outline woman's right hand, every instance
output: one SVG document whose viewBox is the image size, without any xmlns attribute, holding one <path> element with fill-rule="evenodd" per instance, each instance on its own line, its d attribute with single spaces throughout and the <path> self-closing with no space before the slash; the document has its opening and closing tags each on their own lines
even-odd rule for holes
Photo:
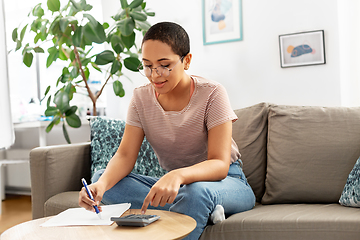
<svg viewBox="0 0 360 240">
<path fill-rule="evenodd" d="M 95 212 L 95 210 L 93 206 L 97 205 L 100 212 L 102 211 L 100 206 L 99 205 L 105 191 L 105 187 L 100 184 L 102 183 L 97 182 L 96 183 L 89 185 L 88 186 L 89 190 L 90 190 L 93 196 L 95 201 L 91 200 L 86 191 L 84 187 L 83 186 L 81 190 L 79 193 L 79 201 L 78 199 L 79 206 L 84 208 L 87 210 Z"/>
</svg>

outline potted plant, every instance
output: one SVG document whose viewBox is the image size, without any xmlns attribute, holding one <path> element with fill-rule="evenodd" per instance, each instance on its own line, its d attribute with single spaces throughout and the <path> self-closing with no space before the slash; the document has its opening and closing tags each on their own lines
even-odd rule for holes
<svg viewBox="0 0 360 240">
<path fill-rule="evenodd" d="M 34 54 L 48 52 L 46 67 L 50 66 L 55 60 L 60 60 L 65 63 L 59 78 L 55 79 L 56 83 L 56 91 L 50 91 L 51 87 L 47 87 L 42 100 L 47 99 L 45 115 L 53 117 L 45 132 L 50 132 L 54 125 L 63 122 L 63 133 L 66 140 L 70 144 L 69 136 L 66 127 L 66 123 L 71 127 L 77 128 L 81 126 L 81 121 L 77 113 L 78 106 L 69 104 L 78 88 L 85 88 L 93 106 L 93 115 L 97 114 L 96 103 L 102 93 L 105 86 L 112 78 L 114 94 L 120 97 L 124 96 L 125 92 L 119 79 L 123 74 L 122 70 L 123 66 L 132 71 L 136 71 L 140 63 L 139 56 L 141 50 L 135 43 L 136 34 L 144 34 L 151 25 L 147 22 L 147 16 L 154 16 L 155 12 L 149 12 L 146 8 L 146 3 L 142 0 L 134 0 L 129 3 L 125 0 L 120 0 L 121 6 L 116 15 L 112 16 L 113 23 L 101 23 L 88 13 L 93 7 L 84 0 L 77 1 L 71 0 L 64 6 L 60 5 L 60 0 L 47 0 L 47 6 L 43 7 L 41 3 L 37 4 L 28 15 L 27 22 L 12 31 L 12 38 L 16 45 L 15 51 L 22 49 L 23 62 L 28 68 L 32 65 Z M 104 73 L 105 77 L 100 89 L 95 94 L 90 87 L 88 81 L 90 76 L 95 70 Z M 29 43 L 24 43 L 24 35 L 33 33 L 33 41 Z M 93 47 L 94 44 L 103 45 L 105 50 L 96 53 Z M 44 48 L 44 43 L 51 43 L 49 47 Z"/>
</svg>

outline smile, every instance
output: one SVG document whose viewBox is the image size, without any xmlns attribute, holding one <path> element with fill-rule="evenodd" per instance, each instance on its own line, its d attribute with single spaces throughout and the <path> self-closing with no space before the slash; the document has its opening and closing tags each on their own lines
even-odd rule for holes
<svg viewBox="0 0 360 240">
<path fill-rule="evenodd" d="M 152 82 L 156 88 L 162 88 L 164 86 L 167 81 L 162 81 L 164 82 Z"/>
</svg>

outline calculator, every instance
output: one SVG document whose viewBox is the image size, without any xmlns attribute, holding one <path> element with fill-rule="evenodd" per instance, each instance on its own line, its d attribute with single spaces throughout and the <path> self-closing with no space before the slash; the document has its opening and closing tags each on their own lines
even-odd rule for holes
<svg viewBox="0 0 360 240">
<path fill-rule="evenodd" d="M 151 223 L 159 219 L 161 217 L 157 215 L 151 215 L 135 214 L 131 214 L 123 217 L 111 217 L 111 221 L 115 221 L 116 222 L 118 226 L 135 226 L 142 227 L 146 226 Z"/>
</svg>

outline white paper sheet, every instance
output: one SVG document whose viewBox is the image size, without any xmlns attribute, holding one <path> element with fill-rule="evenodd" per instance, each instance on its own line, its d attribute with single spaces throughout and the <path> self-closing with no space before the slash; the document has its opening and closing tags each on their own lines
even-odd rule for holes
<svg viewBox="0 0 360 240">
<path fill-rule="evenodd" d="M 101 206 L 102 209 L 101 216 L 100 220 L 96 213 L 86 210 L 83 208 L 73 208 L 66 210 L 55 216 L 50 219 L 39 226 L 45 227 L 64 226 L 78 226 L 101 225 L 110 225 L 114 222 L 109 219 L 112 217 L 117 217 L 121 216 L 124 212 L 130 208 L 131 204 L 129 203 L 123 203 L 121 204 L 107 205 Z"/>
</svg>

